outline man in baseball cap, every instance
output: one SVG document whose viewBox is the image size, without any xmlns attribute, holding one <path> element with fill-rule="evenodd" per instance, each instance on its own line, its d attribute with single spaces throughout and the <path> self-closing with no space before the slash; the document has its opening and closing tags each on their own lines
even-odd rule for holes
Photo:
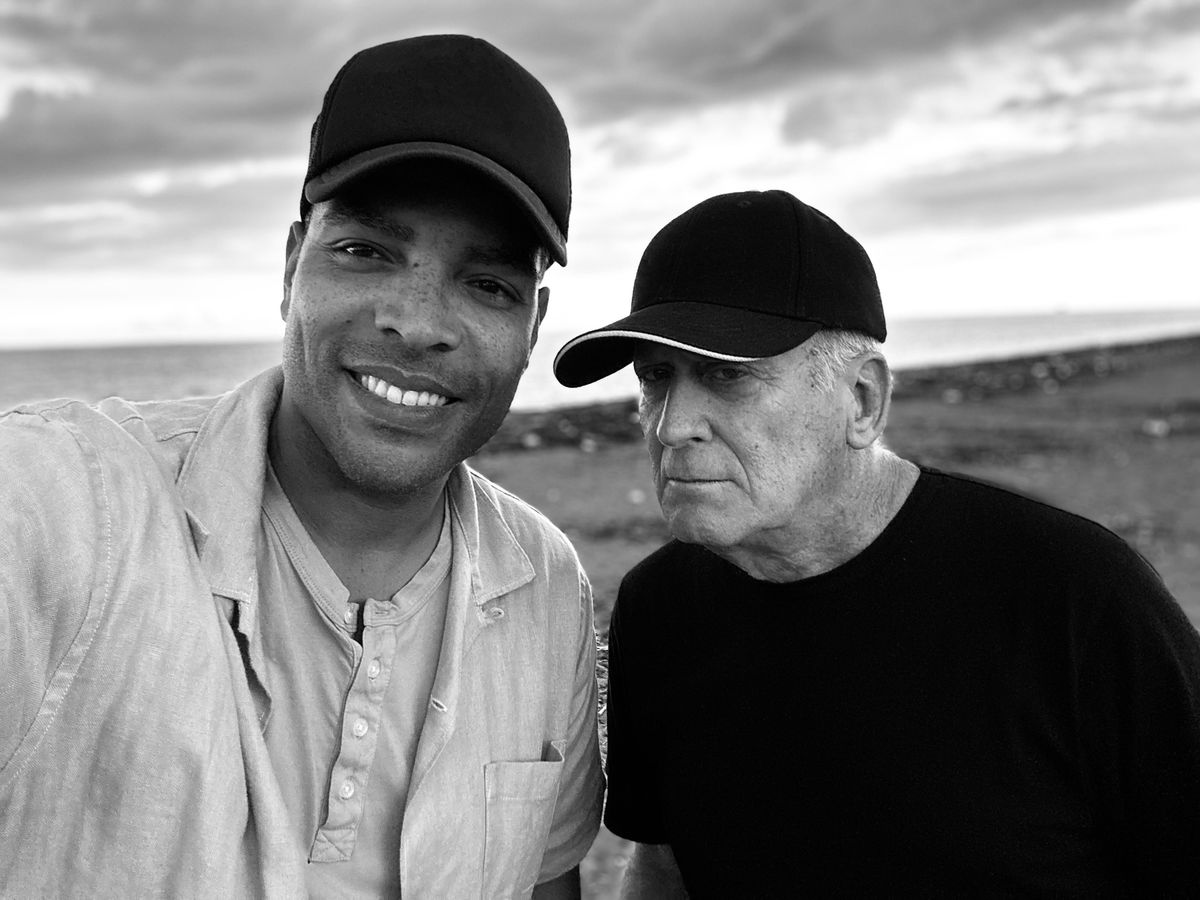
<svg viewBox="0 0 1200 900">
<path fill-rule="evenodd" d="M 556 358 L 555 373 L 566 386 L 587 384 L 632 363 L 640 388 L 640 416 L 660 505 L 674 538 L 625 576 L 611 621 L 607 715 L 609 792 L 604 821 L 614 833 L 637 842 L 624 879 L 624 898 L 847 896 L 1137 895 L 1195 896 L 1200 884 L 1200 639 L 1156 574 L 1135 551 L 1103 527 L 1006 490 L 904 461 L 882 445 L 893 381 L 881 349 L 886 330 L 875 273 L 865 250 L 831 219 L 782 190 L 713 196 L 671 221 L 650 242 L 636 275 L 630 315 L 568 341 Z"/>
<path fill-rule="evenodd" d="M 552 262 L 565 263 L 571 188 L 567 131 L 553 99 L 530 73 L 485 40 L 439 34 L 381 44 L 354 55 L 333 78 L 314 126 L 298 221 L 291 226 L 284 271 L 284 363 L 217 399 L 142 403 L 56 403 L 27 406 L 0 419 L 0 610 L 5 616 L 0 725 L 0 892 L 8 896 L 243 896 L 578 897 L 580 863 L 598 829 L 603 785 L 598 756 L 591 591 L 571 545 L 544 517 L 463 465 L 504 419 L 547 309 L 542 274 Z"/>
</svg>

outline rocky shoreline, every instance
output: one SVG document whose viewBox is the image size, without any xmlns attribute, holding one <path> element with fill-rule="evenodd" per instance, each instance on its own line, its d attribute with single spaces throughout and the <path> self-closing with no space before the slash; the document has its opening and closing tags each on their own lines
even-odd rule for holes
<svg viewBox="0 0 1200 900">
<path fill-rule="evenodd" d="M 1101 379 L 1140 368 L 1164 359 L 1194 355 L 1200 358 L 1200 335 L 1161 340 L 1101 346 L 969 363 L 898 370 L 896 374 L 895 400 L 900 403 L 909 398 L 938 399 L 947 404 L 976 403 L 1001 394 L 1016 394 L 1039 391 L 1050 395 L 1066 383 Z M 574 447 L 588 453 L 603 445 L 640 440 L 636 399 L 630 399 L 536 411 L 512 411 L 499 430 L 480 453 L 501 453 L 552 447 Z"/>
</svg>

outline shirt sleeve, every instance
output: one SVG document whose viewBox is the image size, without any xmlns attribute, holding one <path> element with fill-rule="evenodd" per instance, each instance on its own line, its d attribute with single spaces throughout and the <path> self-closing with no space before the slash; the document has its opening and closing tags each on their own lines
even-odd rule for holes
<svg viewBox="0 0 1200 900">
<path fill-rule="evenodd" d="M 1111 833 L 1118 855 L 1146 896 L 1200 896 L 1200 637 L 1156 574 L 1135 552 L 1127 548 L 1126 564 L 1109 574 L 1107 593 L 1099 597 L 1079 651 L 1078 676 L 1085 765 L 1096 793 L 1103 821 Z"/>
<path fill-rule="evenodd" d="M 640 702 L 650 687 L 648 680 L 654 676 L 636 651 L 639 642 L 647 636 L 638 632 L 638 619 L 630 620 L 629 609 L 637 603 L 635 591 L 628 576 L 622 584 L 610 623 L 609 638 L 609 667 L 607 687 L 607 770 L 609 789 L 604 823 L 616 835 L 643 843 L 668 843 L 657 799 L 658 795 L 656 769 L 657 759 L 642 721 Z"/>
<path fill-rule="evenodd" d="M 110 562 L 108 558 L 108 516 L 99 482 L 99 468 L 89 447 L 77 441 L 68 426 L 32 413 L 13 412 L 0 417 L 0 712 L 0 772 L 32 732 L 39 715 L 46 721 L 74 671 L 64 663 L 83 627 L 91 603 L 104 600 L 92 583 L 103 585 Z"/>
<path fill-rule="evenodd" d="M 580 614 L 576 656 L 567 735 L 558 751 L 562 754 L 564 766 L 554 816 L 539 876 L 539 883 L 553 879 L 577 865 L 589 851 L 599 829 L 605 788 L 598 741 L 598 696 L 596 674 L 596 641 L 591 585 L 581 568 L 578 572 Z"/>
</svg>

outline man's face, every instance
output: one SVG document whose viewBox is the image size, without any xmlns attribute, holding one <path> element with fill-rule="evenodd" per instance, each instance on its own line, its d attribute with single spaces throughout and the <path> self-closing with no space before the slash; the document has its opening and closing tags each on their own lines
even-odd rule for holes
<svg viewBox="0 0 1200 900">
<path fill-rule="evenodd" d="M 804 344 L 778 356 L 746 363 L 723 362 L 652 342 L 640 342 L 633 364 L 640 383 L 640 415 L 660 504 L 673 536 L 681 540 L 706 546 L 718 553 L 735 548 L 768 553 L 792 548 L 792 535 L 802 529 L 806 515 L 830 508 L 847 461 L 845 389 L 822 391 L 813 385 L 808 351 Z"/>
<path fill-rule="evenodd" d="M 347 484 L 369 495 L 402 496 L 441 485 L 448 472 L 490 438 L 506 414 L 535 341 L 546 298 L 538 286 L 533 233 L 505 196 L 488 182 L 459 171 L 422 170 L 419 177 L 398 175 L 368 180 L 354 192 L 315 206 L 301 241 L 294 227 L 285 278 L 284 390 L 274 426 L 276 441 L 291 442 L 309 475 Z"/>
</svg>

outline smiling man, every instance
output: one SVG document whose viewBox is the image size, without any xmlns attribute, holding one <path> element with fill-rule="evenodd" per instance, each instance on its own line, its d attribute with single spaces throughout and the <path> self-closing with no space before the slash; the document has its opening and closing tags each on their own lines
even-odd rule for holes
<svg viewBox="0 0 1200 900">
<path fill-rule="evenodd" d="M 506 415 L 548 305 L 541 278 L 551 262 L 565 263 L 570 184 L 568 134 L 553 100 L 529 73 L 487 42 L 460 36 L 428 36 L 379 45 L 356 54 L 334 78 L 314 126 L 300 214 L 288 237 L 282 310 L 285 326 L 283 364 L 220 398 L 146 403 L 61 401 L 22 407 L 0 418 L 0 888 L 2 896 L 579 897 L 578 865 L 598 829 L 603 789 L 596 729 L 595 653 L 590 588 L 572 547 L 546 519 L 463 464 L 489 439 Z"/>
<path fill-rule="evenodd" d="M 1098 525 L 1002 489 L 904 461 L 881 444 L 890 404 L 891 376 L 880 346 L 887 333 L 873 266 L 862 247 L 829 218 L 781 190 L 723 195 L 706 200 L 665 226 L 649 244 L 636 275 L 631 315 L 569 341 L 556 358 L 556 375 L 568 387 L 589 383 L 632 364 L 640 386 L 640 415 L 659 500 L 674 540 L 635 567 L 622 583 L 610 628 L 607 826 L 636 844 L 622 885 L 625 899 L 930 896 L 1200 896 L 1200 639 L 1155 572 L 1120 539 Z"/>
</svg>

